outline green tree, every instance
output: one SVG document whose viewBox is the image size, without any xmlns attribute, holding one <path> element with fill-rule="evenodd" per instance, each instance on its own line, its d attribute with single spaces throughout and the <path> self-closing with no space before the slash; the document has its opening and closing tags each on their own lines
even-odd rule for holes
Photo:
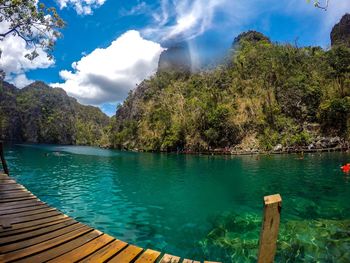
<svg viewBox="0 0 350 263">
<path fill-rule="evenodd" d="M 341 45 L 340 46 L 336 46 L 331 49 L 327 54 L 327 59 L 330 66 L 332 70 L 329 74 L 331 78 L 332 78 L 338 83 L 339 89 L 339 96 L 350 96 L 350 85 L 349 81 L 350 77 L 350 49 L 345 46 Z"/>
<path fill-rule="evenodd" d="M 56 40 L 61 36 L 59 29 L 64 27 L 65 23 L 59 16 L 54 7 L 47 7 L 42 3 L 38 3 L 34 0 L 0 0 L 0 22 L 6 26 L 2 27 L 7 29 L 0 33 L 0 41 L 10 35 L 18 36 L 25 41 L 27 45 L 34 50 L 24 56 L 33 61 L 38 55 L 37 48 L 41 48 L 47 52 L 49 58 L 52 58 L 52 51 Z"/>
</svg>

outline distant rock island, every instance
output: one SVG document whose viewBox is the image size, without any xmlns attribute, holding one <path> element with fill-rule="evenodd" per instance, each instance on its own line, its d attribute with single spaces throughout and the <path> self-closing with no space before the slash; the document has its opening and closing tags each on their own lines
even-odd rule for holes
<svg viewBox="0 0 350 263">
<path fill-rule="evenodd" d="M 42 143 L 70 144 L 91 145 L 98 145 L 108 143 L 108 139 L 104 129 L 109 123 L 109 117 L 104 114 L 99 108 L 79 104 L 74 98 L 69 97 L 63 89 L 57 88 L 53 88 L 40 81 L 35 82 L 21 89 L 19 89 L 5 81 L 0 82 L 0 139 L 5 140 L 19 142 Z"/>
</svg>

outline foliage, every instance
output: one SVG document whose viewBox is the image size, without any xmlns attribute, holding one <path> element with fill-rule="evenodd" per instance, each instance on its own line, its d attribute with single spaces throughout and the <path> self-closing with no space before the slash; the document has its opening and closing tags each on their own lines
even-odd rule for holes
<svg viewBox="0 0 350 263">
<path fill-rule="evenodd" d="M 61 89 L 50 87 L 41 82 L 36 82 L 22 89 L 19 89 L 5 82 L 1 82 L 2 93 L 0 92 L 0 139 L 19 141 L 41 143 L 73 144 L 88 145 L 97 145 L 108 146 L 109 118 L 97 108 L 90 106 L 84 106 L 79 104 L 75 99 L 68 97 L 66 93 Z"/>
<path fill-rule="evenodd" d="M 118 148 L 165 151 L 186 150 L 198 151 L 231 148 L 239 146 L 245 139 L 253 134 L 258 139 L 261 150 L 271 150 L 280 143 L 283 147 L 306 147 L 320 136 L 340 136 L 345 138 L 349 131 L 349 91 L 350 49 L 344 46 L 338 46 L 328 51 L 315 47 L 298 48 L 288 44 L 284 45 L 272 43 L 265 37 L 253 31 L 241 35 L 235 46 L 235 50 L 231 54 L 228 63 L 212 70 L 193 73 L 189 75 L 176 72 L 162 72 L 143 82 L 138 89 L 131 93 L 125 102 L 118 110 L 112 126 L 111 144 Z M 309 126 L 323 128 L 309 130 Z"/>
<path fill-rule="evenodd" d="M 42 3 L 38 3 L 34 0 L 0 0 L 0 22 L 5 25 L 6 31 L 0 33 L 0 41 L 9 35 L 18 36 L 24 40 L 28 46 L 34 48 L 32 52 L 25 55 L 28 59 L 33 60 L 38 56 L 37 47 L 44 49 L 48 54 L 49 58 L 52 58 L 52 51 L 56 40 L 60 35 L 59 29 L 64 27 L 65 23 L 59 16 L 54 7 L 47 7 Z"/>
<path fill-rule="evenodd" d="M 320 118 L 325 129 L 329 129 L 335 131 L 333 132 L 339 133 L 343 135 L 348 132 L 349 125 L 350 109 L 350 97 L 347 96 L 343 98 L 336 98 L 325 102 L 321 105 L 320 110 Z"/>
</svg>

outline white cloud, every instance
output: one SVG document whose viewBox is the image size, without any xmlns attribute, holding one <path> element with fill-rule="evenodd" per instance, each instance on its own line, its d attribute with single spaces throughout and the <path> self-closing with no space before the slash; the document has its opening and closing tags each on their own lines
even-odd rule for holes
<svg viewBox="0 0 350 263">
<path fill-rule="evenodd" d="M 57 0 L 58 3 L 61 9 L 71 7 L 73 7 L 79 15 L 88 15 L 93 13 L 93 11 L 92 10 L 101 6 L 105 3 L 106 0 Z"/>
<path fill-rule="evenodd" d="M 39 48 L 36 50 L 39 55 L 37 58 L 32 61 L 29 60 L 24 56 L 32 51 L 33 51 L 33 47 L 29 47 L 24 40 L 17 36 L 11 35 L 7 35 L 4 39 L 0 40 L 0 48 L 2 52 L 0 60 L 0 69 L 4 70 L 6 74 L 5 80 L 13 83 L 19 87 L 22 87 L 32 82 L 26 78 L 25 73 L 27 71 L 40 68 L 47 68 L 54 64 L 54 61 L 48 59 L 47 54 L 43 49 Z M 8 25 L 5 21 L 0 24 L 0 32 L 6 32 L 8 29 Z"/>
<path fill-rule="evenodd" d="M 120 10 L 120 15 L 123 16 L 127 16 L 138 15 L 143 14 L 149 11 L 151 11 L 150 7 L 145 3 L 147 2 L 141 1 L 143 2 L 139 2 L 129 10 L 123 9 Z"/>
<path fill-rule="evenodd" d="M 236 0 L 160 0 L 160 5 L 155 8 L 154 5 L 146 5 L 142 2 L 130 10 L 137 10 L 137 16 L 143 11 L 145 15 L 149 15 L 153 18 L 153 23 L 147 26 L 142 30 L 142 34 L 155 40 L 161 43 L 165 43 L 173 41 L 187 41 L 193 39 L 207 31 L 212 29 L 231 34 L 230 37 L 232 38 L 243 30 L 245 26 L 257 18 L 265 19 L 265 24 L 269 23 L 270 16 L 277 13 L 300 19 L 304 19 L 308 18 L 312 20 L 316 18 L 320 22 L 311 26 L 315 29 L 315 34 L 320 38 L 326 38 L 332 27 L 346 12 L 350 12 L 350 0 L 331 0 L 327 12 L 314 7 L 312 3 L 308 4 L 306 1 L 300 0 L 279 1 L 273 0 L 266 0 L 262 1 L 254 0 L 246 0 L 242 1 Z M 128 14 L 133 15 L 133 11 Z"/>
<path fill-rule="evenodd" d="M 18 88 L 22 88 L 34 82 L 33 80 L 29 80 L 24 73 L 21 73 L 17 75 L 11 75 L 8 81 L 14 85 Z"/>
<path fill-rule="evenodd" d="M 60 75 L 65 82 L 51 84 L 51 86 L 63 88 L 68 94 L 75 97 L 82 103 L 98 105 L 103 103 L 121 101 L 127 96 L 128 92 L 144 79 L 148 77 L 156 71 L 160 54 L 164 49 L 157 43 L 143 39 L 137 31 L 132 30 L 126 32 L 114 41 L 106 48 L 100 48 L 96 49 L 91 53 L 81 58 L 80 61 L 72 63 L 73 70 L 61 70 Z"/>
<path fill-rule="evenodd" d="M 155 23 L 150 27 L 149 27 L 142 31 L 146 35 L 151 36 L 162 41 L 177 40 L 175 41 L 188 40 L 200 35 L 211 27 L 215 13 L 223 7 L 230 1 L 226 0 L 177 0 L 172 1 L 168 0 L 161 0 L 160 8 L 151 13 Z"/>
</svg>

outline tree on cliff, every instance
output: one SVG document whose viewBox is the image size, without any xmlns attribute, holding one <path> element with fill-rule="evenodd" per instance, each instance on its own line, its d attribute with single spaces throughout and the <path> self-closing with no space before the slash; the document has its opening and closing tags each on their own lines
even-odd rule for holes
<svg viewBox="0 0 350 263">
<path fill-rule="evenodd" d="M 0 41 L 10 35 L 16 36 L 24 40 L 28 46 L 32 51 L 24 56 L 33 61 L 38 55 L 37 48 L 41 48 L 47 53 L 49 58 L 52 58 L 52 51 L 56 40 L 61 36 L 59 29 L 64 27 L 65 23 L 57 13 L 55 8 L 51 7 L 47 7 L 43 4 L 39 3 L 35 0 L 0 0 Z"/>
</svg>

